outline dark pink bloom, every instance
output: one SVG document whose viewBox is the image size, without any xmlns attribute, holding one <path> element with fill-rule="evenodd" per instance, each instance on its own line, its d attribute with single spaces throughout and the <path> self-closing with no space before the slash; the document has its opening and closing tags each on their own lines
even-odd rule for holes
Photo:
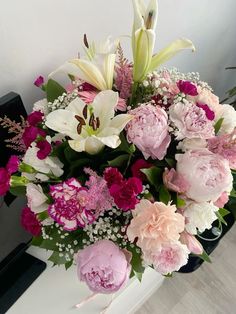
<svg viewBox="0 0 236 314">
<path fill-rule="evenodd" d="M 180 80 L 177 82 L 177 85 L 181 93 L 183 93 L 187 95 L 193 96 L 197 96 L 198 94 L 196 85 L 190 82 L 191 81 L 186 81 Z"/>
<path fill-rule="evenodd" d="M 6 169 L 2 167 L 1 169 L 0 167 L 0 196 L 4 196 L 6 193 L 10 188 L 10 175 Z"/>
<path fill-rule="evenodd" d="M 40 76 L 34 81 L 34 85 L 38 87 L 41 87 L 44 83 L 44 78 L 41 76 Z"/>
<path fill-rule="evenodd" d="M 51 152 L 51 147 L 50 143 L 46 140 L 42 140 L 37 143 L 36 147 L 40 149 L 38 150 L 37 154 L 37 157 L 41 160 L 45 159 Z"/>
<path fill-rule="evenodd" d="M 219 198 L 214 202 L 214 205 L 220 208 L 223 208 L 225 204 L 227 204 L 229 200 L 229 197 L 227 193 L 225 192 L 223 192 Z"/>
<path fill-rule="evenodd" d="M 83 91 L 96 91 L 96 88 L 90 84 L 86 82 L 85 82 L 80 85 L 80 89 Z"/>
<path fill-rule="evenodd" d="M 35 141 L 38 135 L 42 135 L 40 136 L 45 137 L 46 135 L 46 133 L 42 130 L 34 126 L 28 126 L 30 127 L 26 127 L 24 132 L 22 136 L 23 141 L 27 149 L 31 144 L 31 143 Z"/>
<path fill-rule="evenodd" d="M 140 171 L 142 169 L 149 168 L 153 166 L 152 164 L 147 162 L 147 161 L 143 159 L 139 159 L 131 166 L 131 170 L 133 177 L 136 177 L 143 181 L 146 180 L 146 175 Z"/>
<path fill-rule="evenodd" d="M 38 123 L 42 122 L 44 114 L 40 111 L 36 111 L 32 112 L 32 113 L 28 115 L 27 119 L 28 123 L 32 126 L 36 126 Z"/>
<path fill-rule="evenodd" d="M 19 157 L 15 155 L 12 155 L 9 159 L 7 164 L 6 166 L 6 170 L 7 170 L 9 174 L 11 174 L 18 171 L 19 166 L 20 162 Z"/>
<path fill-rule="evenodd" d="M 109 167 L 105 169 L 104 174 L 104 178 L 106 181 L 109 188 L 110 188 L 112 184 L 118 184 L 118 185 L 122 183 L 123 181 L 123 176 L 119 171 L 117 168 Z"/>
<path fill-rule="evenodd" d="M 37 218 L 35 214 L 36 213 L 33 213 L 29 207 L 24 207 L 21 214 L 21 223 L 25 230 L 29 232 L 34 236 L 39 236 L 41 233 L 41 227 L 40 223 Z"/>
<path fill-rule="evenodd" d="M 181 174 L 177 173 L 175 169 L 173 168 L 170 169 L 170 170 L 166 168 L 163 174 L 163 182 L 164 184 L 169 190 L 174 191 L 178 193 L 182 193 L 186 192 L 189 186 L 188 182 L 186 180 Z"/>
<path fill-rule="evenodd" d="M 197 103 L 196 105 L 200 108 L 204 110 L 207 118 L 211 121 L 213 121 L 215 119 L 215 115 L 214 111 L 211 110 L 207 104 Z"/>
<path fill-rule="evenodd" d="M 111 186 L 109 190 L 111 195 L 114 199 L 114 201 L 118 208 L 119 208 L 125 211 L 132 209 L 134 209 L 136 204 L 139 203 L 139 198 L 138 200 L 137 195 L 141 193 L 143 188 L 141 180 L 137 178 L 133 177 L 125 181 L 124 181 L 120 184 L 116 184 L 116 183 L 112 185 Z"/>
</svg>

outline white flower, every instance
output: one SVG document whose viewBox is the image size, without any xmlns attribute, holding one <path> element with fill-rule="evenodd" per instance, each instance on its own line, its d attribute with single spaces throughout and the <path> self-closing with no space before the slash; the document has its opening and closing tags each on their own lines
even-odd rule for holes
<svg viewBox="0 0 236 314">
<path fill-rule="evenodd" d="M 49 205 L 45 202 L 47 202 L 47 198 L 45 194 L 44 194 L 41 186 L 32 183 L 28 183 L 26 187 L 26 194 L 29 208 L 35 213 L 37 214 L 47 210 L 47 209 Z"/>
<path fill-rule="evenodd" d="M 205 229 L 209 229 L 212 227 L 212 223 L 217 219 L 216 213 L 214 212 L 218 211 L 218 207 L 216 207 L 213 203 L 209 202 L 195 203 L 193 202 L 188 204 L 184 211 L 184 215 L 187 219 L 187 223 L 185 227 L 187 231 L 191 234 L 197 234 L 197 231 L 201 232 L 201 233 L 205 231 Z"/>
<path fill-rule="evenodd" d="M 36 170 L 42 173 L 47 174 L 52 174 L 57 177 L 59 177 L 63 174 L 63 170 L 61 169 L 63 165 L 57 157 L 49 157 L 49 156 L 42 160 L 41 160 L 37 157 L 37 153 L 39 149 L 37 148 L 35 143 L 32 143 L 31 146 L 27 150 L 23 159 L 23 162 L 31 166 Z"/>
<path fill-rule="evenodd" d="M 192 150 L 196 149 L 205 148 L 207 147 L 207 141 L 204 139 L 198 138 L 194 138 L 190 139 L 186 138 L 183 141 L 179 142 L 178 146 L 177 144 L 177 149 L 179 149 L 183 151 L 184 152 L 189 151 L 187 150 Z"/>
<path fill-rule="evenodd" d="M 34 103 L 33 107 L 33 111 L 40 111 L 45 115 L 47 115 L 49 111 L 48 110 L 48 105 L 47 105 L 48 103 L 46 98 L 45 98 L 41 100 L 40 100 L 35 103 Z"/>
<path fill-rule="evenodd" d="M 114 117 L 116 105 L 118 101 L 118 93 L 108 90 L 99 93 L 95 98 L 92 104 L 88 105 L 84 103 L 81 99 L 77 98 L 71 102 L 67 108 L 54 111 L 48 115 L 45 122 L 46 126 L 53 130 L 69 136 L 72 140 L 69 140 L 69 144 L 71 148 L 78 152 L 85 151 L 90 154 L 97 154 L 105 145 L 112 148 L 117 148 L 121 142 L 119 136 L 120 133 L 128 122 L 132 119 L 132 115 L 124 114 L 120 114 Z"/>
<path fill-rule="evenodd" d="M 219 114 L 219 118 L 223 118 L 224 119 L 218 134 L 220 135 L 223 134 L 228 134 L 232 132 L 236 126 L 236 112 L 232 105 L 224 104 L 221 106 L 221 110 Z"/>
</svg>

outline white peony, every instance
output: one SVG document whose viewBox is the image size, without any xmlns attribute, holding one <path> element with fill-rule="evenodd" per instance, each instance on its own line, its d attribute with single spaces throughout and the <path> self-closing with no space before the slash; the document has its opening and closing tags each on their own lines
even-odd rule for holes
<svg viewBox="0 0 236 314">
<path fill-rule="evenodd" d="M 221 106 L 221 111 L 219 115 L 219 118 L 223 118 L 224 119 L 218 134 L 228 134 L 232 132 L 236 126 L 236 112 L 234 108 L 231 105 L 225 104 Z"/>
<path fill-rule="evenodd" d="M 41 186 L 32 183 L 28 183 L 26 187 L 26 194 L 29 208 L 35 213 L 37 214 L 47 210 L 48 206 L 47 201 L 48 197 L 44 194 Z"/>
<path fill-rule="evenodd" d="M 219 209 L 214 204 L 210 202 L 206 202 L 198 203 L 190 202 L 187 206 L 184 211 L 184 215 L 187 219 L 187 222 L 185 227 L 187 232 L 191 234 L 197 234 L 197 231 L 201 232 L 201 233 L 205 231 L 206 229 L 210 229 L 212 227 L 212 223 L 217 219 L 216 212 Z"/>
<path fill-rule="evenodd" d="M 205 148 L 207 147 L 207 141 L 204 139 L 198 138 L 194 138 L 190 139 L 186 138 L 178 144 L 177 149 L 179 149 L 183 151 L 184 152 L 189 151 L 187 150 L 192 150 L 196 149 Z"/>
</svg>

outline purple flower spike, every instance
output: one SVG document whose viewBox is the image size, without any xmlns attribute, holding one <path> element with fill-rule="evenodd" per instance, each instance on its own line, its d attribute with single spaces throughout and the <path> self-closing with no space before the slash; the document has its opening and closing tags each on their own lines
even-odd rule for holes
<svg viewBox="0 0 236 314">
<path fill-rule="evenodd" d="M 215 119 L 215 115 L 214 111 L 211 110 L 207 104 L 197 103 L 196 105 L 200 108 L 204 110 L 207 118 L 209 119 L 207 120 L 213 121 Z"/>
<path fill-rule="evenodd" d="M 44 83 L 44 77 L 43 76 L 39 76 L 34 82 L 34 85 L 40 88 L 41 88 Z"/>
<path fill-rule="evenodd" d="M 178 80 L 177 85 L 181 93 L 183 93 L 187 95 L 193 96 L 197 96 L 198 95 L 197 88 L 194 84 L 189 81 Z"/>
</svg>

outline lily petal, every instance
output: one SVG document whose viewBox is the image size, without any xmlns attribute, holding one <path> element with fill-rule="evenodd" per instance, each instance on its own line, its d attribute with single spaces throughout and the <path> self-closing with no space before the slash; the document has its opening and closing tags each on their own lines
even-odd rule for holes
<svg viewBox="0 0 236 314">
<path fill-rule="evenodd" d="M 104 145 L 96 136 L 92 136 L 87 138 L 86 137 L 85 147 L 85 151 L 90 154 L 92 155 L 95 154 L 99 153 L 104 147 Z"/>
<path fill-rule="evenodd" d="M 117 148 L 120 144 L 121 143 L 120 139 L 118 135 L 111 135 L 109 136 L 102 137 L 100 136 L 93 136 L 93 138 L 95 138 L 105 145 L 109 147 L 115 149 L 113 148 Z"/>
<path fill-rule="evenodd" d="M 58 73 L 70 74 L 71 75 L 77 77 L 79 76 L 81 71 L 79 69 L 75 64 L 68 62 L 65 63 L 59 67 L 54 71 L 49 74 L 49 78 L 53 77 L 54 76 Z"/>
<path fill-rule="evenodd" d="M 85 147 L 86 139 L 84 138 L 79 139 L 81 140 L 69 140 L 68 143 L 72 149 L 78 152 L 80 152 L 85 151 Z"/>
<path fill-rule="evenodd" d="M 85 106 L 87 106 L 85 102 L 83 101 L 78 97 L 74 99 L 66 108 L 66 110 L 68 110 L 74 113 L 74 115 L 77 114 L 75 115 L 83 116 L 83 110 Z"/>
<path fill-rule="evenodd" d="M 195 48 L 193 44 L 190 40 L 186 39 L 177 39 L 166 47 L 167 48 L 162 49 L 159 53 L 153 56 L 150 66 L 148 71 L 150 72 L 153 71 L 162 64 L 169 60 L 170 59 L 174 56 L 181 51 L 185 49 L 192 49 L 192 51 L 195 51 Z"/>
<path fill-rule="evenodd" d="M 119 133 L 121 132 L 129 121 L 133 119 L 134 116 L 133 115 L 125 114 L 120 114 L 116 116 L 111 120 L 111 121 L 109 126 L 117 129 Z"/>
<path fill-rule="evenodd" d="M 104 77 L 106 81 L 107 89 L 112 89 L 114 74 L 115 62 L 116 58 L 116 54 L 107 54 L 106 56 L 105 54 L 104 67 Z"/>
<path fill-rule="evenodd" d="M 147 28 L 155 29 L 156 28 L 158 13 L 158 5 L 157 0 L 150 0 L 150 1 L 147 8 L 145 16 L 145 24 Z"/>
</svg>

